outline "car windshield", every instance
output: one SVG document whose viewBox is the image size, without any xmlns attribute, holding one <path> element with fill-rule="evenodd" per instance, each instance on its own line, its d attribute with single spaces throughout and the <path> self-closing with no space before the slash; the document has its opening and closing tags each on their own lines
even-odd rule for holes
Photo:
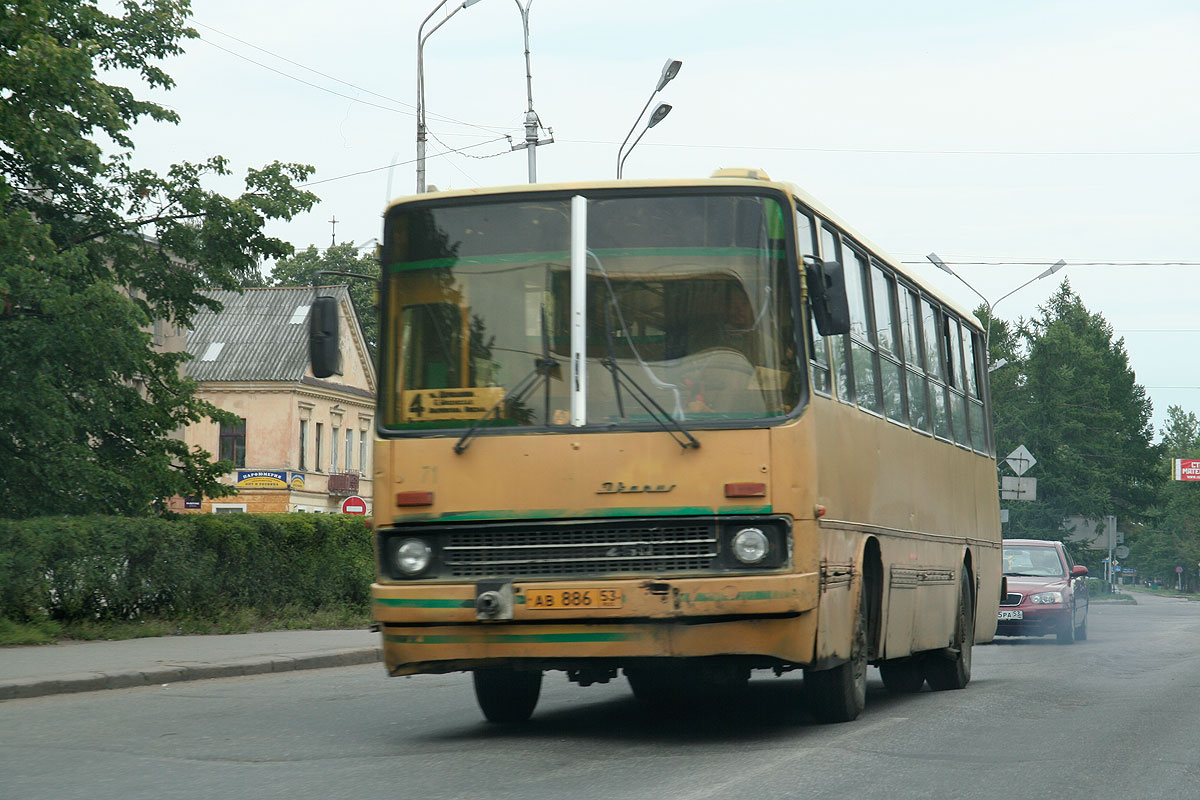
<svg viewBox="0 0 1200 800">
<path fill-rule="evenodd" d="M 1065 577 L 1064 566 L 1056 548 L 1045 546 L 1015 546 L 1005 545 L 1003 551 L 1004 575 L 1015 577 Z"/>
<path fill-rule="evenodd" d="M 586 425 L 614 427 L 684 423 L 690 425 L 783 417 L 799 404 L 803 375 L 797 355 L 790 272 L 785 266 L 789 232 L 781 199 L 761 193 L 662 191 L 653 195 L 596 195 L 588 198 L 585 297 Z M 388 215 L 385 283 L 388 329 L 383 331 L 382 408 L 383 426 L 394 430 L 569 426 L 571 422 L 570 350 L 572 338 L 571 197 L 558 195 L 522 195 L 450 205 L 400 205 Z"/>
</svg>

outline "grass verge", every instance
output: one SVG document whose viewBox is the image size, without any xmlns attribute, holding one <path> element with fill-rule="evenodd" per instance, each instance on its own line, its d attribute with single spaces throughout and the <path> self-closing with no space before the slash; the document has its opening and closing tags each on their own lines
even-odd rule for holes
<svg viewBox="0 0 1200 800">
<path fill-rule="evenodd" d="M 314 610 L 287 607 L 271 613 L 248 609 L 230 609 L 213 618 L 150 619 L 134 622 L 108 622 L 90 621 L 63 623 L 49 619 L 28 623 L 19 623 L 0 618 L 0 646 L 36 645 L 67 641 L 120 640 L 175 635 L 230 634 L 282 630 L 319 630 L 364 628 L 372 624 L 369 614 L 357 608 L 339 608 Z"/>
</svg>

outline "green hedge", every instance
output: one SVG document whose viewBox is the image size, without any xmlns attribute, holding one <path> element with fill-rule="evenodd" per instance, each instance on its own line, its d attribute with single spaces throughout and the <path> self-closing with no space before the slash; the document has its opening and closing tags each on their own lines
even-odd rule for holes
<svg viewBox="0 0 1200 800">
<path fill-rule="evenodd" d="M 177 617 L 214 618 L 233 609 L 250 609 L 265 614 L 287 607 L 316 611 L 329 608 L 369 609 L 369 587 L 374 575 L 371 535 L 361 517 L 297 514 L 207 514 L 174 518 L 48 517 L 22 521 L 0 520 L 0 618 L 25 623 L 49 618 L 64 622 L 133 620 Z"/>
</svg>

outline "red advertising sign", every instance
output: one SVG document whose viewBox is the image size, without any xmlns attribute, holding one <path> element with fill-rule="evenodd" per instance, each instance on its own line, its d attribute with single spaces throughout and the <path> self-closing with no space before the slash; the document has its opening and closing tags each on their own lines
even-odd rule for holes
<svg viewBox="0 0 1200 800">
<path fill-rule="evenodd" d="M 1174 479 L 1178 481 L 1200 481 L 1200 459 L 1174 459 Z"/>
<path fill-rule="evenodd" d="M 341 512 L 345 514 L 349 514 L 366 515 L 367 507 L 364 499 L 358 496 L 349 496 L 341 503 Z"/>
</svg>

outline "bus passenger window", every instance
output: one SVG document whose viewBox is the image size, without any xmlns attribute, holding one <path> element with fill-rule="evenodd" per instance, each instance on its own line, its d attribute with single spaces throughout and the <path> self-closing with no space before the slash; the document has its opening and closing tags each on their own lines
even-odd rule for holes
<svg viewBox="0 0 1200 800">
<path fill-rule="evenodd" d="M 904 422 L 902 373 L 900 363 L 900 343 L 894 310 L 896 289 L 895 281 L 877 265 L 871 264 L 871 270 L 877 345 L 879 354 L 880 380 L 885 414 L 892 420 Z"/>
<path fill-rule="evenodd" d="M 924 374 L 924 362 L 922 345 L 920 337 L 920 300 L 917 294 L 908 290 L 903 290 L 901 304 L 903 353 L 907 377 L 909 421 L 913 428 L 928 432 L 932 432 L 932 426 L 928 411 L 927 389 Z"/>
<path fill-rule="evenodd" d="M 856 251 L 848 250 L 845 277 L 851 319 L 851 348 L 856 400 L 859 407 L 878 413 L 880 409 L 877 391 L 877 372 L 874 349 L 872 345 L 873 335 L 869 313 L 869 274 L 865 257 Z"/>
<path fill-rule="evenodd" d="M 835 386 L 838 399 L 844 403 L 853 404 L 850 371 L 845 368 L 847 361 L 846 345 L 848 336 L 845 334 L 828 337 L 828 354 L 831 378 Z M 821 230 L 822 257 L 823 261 L 835 261 L 844 264 L 838 234 L 825 226 Z"/>
</svg>

